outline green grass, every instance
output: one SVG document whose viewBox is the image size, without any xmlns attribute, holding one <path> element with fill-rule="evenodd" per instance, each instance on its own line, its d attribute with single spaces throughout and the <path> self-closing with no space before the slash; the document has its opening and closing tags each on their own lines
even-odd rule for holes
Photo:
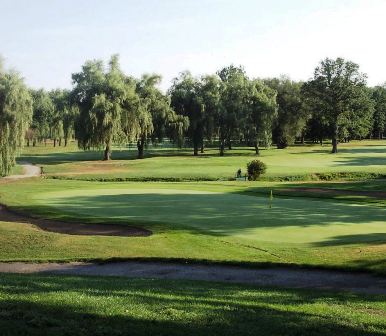
<svg viewBox="0 0 386 336">
<path fill-rule="evenodd" d="M 26 149 L 21 159 L 42 165 L 46 174 L 63 178 L 82 179 L 117 180 L 121 179 L 136 180 L 226 180 L 234 178 L 236 171 L 240 168 L 245 171 L 247 162 L 256 157 L 251 148 L 239 147 L 227 152 L 225 157 L 219 157 L 217 148 L 207 149 L 205 153 L 197 157 L 193 157 L 190 149 L 179 150 L 175 148 L 155 147 L 150 147 L 147 152 L 147 158 L 143 160 L 135 160 L 136 152 L 134 148 L 129 150 L 117 148 L 113 154 L 114 161 L 104 162 L 99 161 L 102 156 L 101 152 L 90 151 L 86 152 L 79 151 L 73 142 L 69 147 L 54 148 L 50 146 L 31 147 Z M 264 178 L 270 180 L 292 180 L 374 178 L 381 176 L 386 176 L 386 141 L 358 141 L 347 144 L 340 144 L 340 154 L 330 155 L 330 145 L 321 146 L 315 145 L 290 147 L 284 150 L 274 149 L 262 150 L 261 160 L 267 164 L 268 168 L 267 173 Z"/>
<path fill-rule="evenodd" d="M 23 168 L 22 166 L 17 164 L 17 165 L 14 166 L 11 171 L 10 175 L 19 175 L 23 174 Z"/>
<path fill-rule="evenodd" d="M 4 336 L 13 335 L 141 335 L 195 335 L 265 335 L 309 336 L 330 335 L 351 336 L 382 335 L 386 334 L 386 298 L 382 296 L 369 296 L 347 293 L 261 288 L 246 286 L 199 282 L 154 280 L 132 280 L 113 278 L 3 275 L 0 279 L 0 334 Z"/>
<path fill-rule="evenodd" d="M 23 210 L 60 219 L 107 222 L 122 222 L 146 227 L 154 232 L 153 236 L 140 238 L 71 236 L 45 232 L 15 223 L 0 223 L 0 260 L 83 260 L 119 258 L 166 259 L 184 259 L 193 261 L 224 262 L 251 264 L 290 264 L 349 269 L 363 269 L 384 273 L 386 264 L 385 256 L 386 246 L 386 211 L 383 205 L 308 198 L 274 197 L 273 208 L 269 209 L 268 193 L 264 196 L 253 191 L 260 184 L 230 182 L 194 183 L 105 183 L 74 181 L 38 180 L 4 184 L 1 201 Z"/>
</svg>

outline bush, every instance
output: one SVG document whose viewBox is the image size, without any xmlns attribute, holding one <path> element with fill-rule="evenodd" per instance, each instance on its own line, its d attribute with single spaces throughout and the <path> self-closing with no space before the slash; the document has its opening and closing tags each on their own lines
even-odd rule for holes
<svg viewBox="0 0 386 336">
<path fill-rule="evenodd" d="M 252 181 L 256 181 L 260 176 L 260 175 L 264 174 L 266 170 L 266 166 L 262 161 L 258 160 L 252 160 L 247 164 L 248 180 Z"/>
</svg>

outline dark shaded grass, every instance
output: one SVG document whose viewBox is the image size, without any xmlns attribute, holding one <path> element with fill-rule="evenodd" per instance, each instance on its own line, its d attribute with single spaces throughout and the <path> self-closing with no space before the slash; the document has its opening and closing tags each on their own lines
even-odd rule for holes
<svg viewBox="0 0 386 336">
<path fill-rule="evenodd" d="M 286 335 L 290 336 L 351 335 L 382 335 L 386 334 L 385 297 L 379 296 L 366 296 L 354 294 L 282 289 L 262 289 L 251 286 L 229 285 L 199 282 L 154 280 L 130 280 L 119 278 L 99 278 L 89 277 L 4 275 L 0 279 L 0 334 L 5 336 L 16 335 L 182 335 Z"/>
</svg>

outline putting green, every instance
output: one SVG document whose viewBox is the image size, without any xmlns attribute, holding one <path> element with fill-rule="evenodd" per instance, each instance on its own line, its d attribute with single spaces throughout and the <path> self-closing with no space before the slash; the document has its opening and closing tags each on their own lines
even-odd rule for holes
<svg viewBox="0 0 386 336">
<path fill-rule="evenodd" d="M 330 200 L 319 200 L 303 198 L 275 198 L 271 209 L 267 198 L 230 193 L 184 189 L 168 189 L 154 185 L 146 184 L 140 189 L 137 184 L 132 188 L 128 185 L 124 188 L 111 189 L 102 187 L 78 190 L 67 190 L 34 194 L 34 201 L 39 204 L 51 206 L 63 212 L 113 220 L 127 221 L 131 223 L 162 223 L 166 229 L 185 230 L 200 230 L 212 235 L 225 236 L 233 236 L 256 242 L 268 242 L 305 243 L 322 246 L 328 242 L 339 241 L 344 244 L 363 241 L 386 236 L 386 208 L 368 204 L 352 204 Z"/>
</svg>

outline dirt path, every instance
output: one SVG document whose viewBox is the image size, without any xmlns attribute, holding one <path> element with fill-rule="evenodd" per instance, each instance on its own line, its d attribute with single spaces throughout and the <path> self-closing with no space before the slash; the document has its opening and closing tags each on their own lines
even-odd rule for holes
<svg viewBox="0 0 386 336">
<path fill-rule="evenodd" d="M 27 273 L 79 275 L 94 276 L 120 276 L 132 278 L 146 278 L 192 280 L 213 281 L 219 282 L 251 284 L 262 286 L 332 290 L 338 290 L 349 291 L 367 294 L 381 294 L 386 295 L 386 278 L 378 277 L 368 274 L 321 270 L 285 268 L 253 269 L 231 266 L 168 263 L 164 262 L 150 262 L 128 261 L 102 264 L 90 263 L 41 263 L 37 264 L 29 263 L 0 263 L 0 272 L 13 273 Z"/>
</svg>

